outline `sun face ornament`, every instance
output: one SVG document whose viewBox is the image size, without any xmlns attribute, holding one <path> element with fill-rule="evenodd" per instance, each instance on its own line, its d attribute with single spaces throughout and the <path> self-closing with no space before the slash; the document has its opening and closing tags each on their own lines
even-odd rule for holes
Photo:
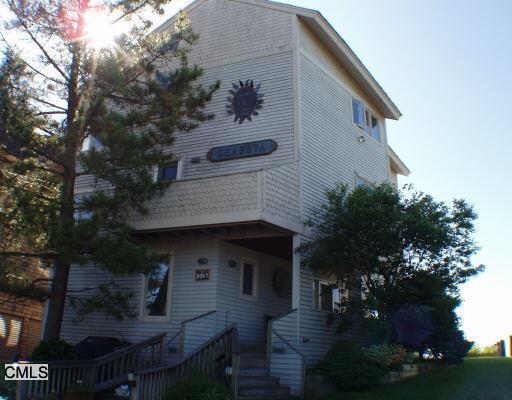
<svg viewBox="0 0 512 400">
<path fill-rule="evenodd" d="M 228 114 L 235 116 L 234 120 L 235 124 L 238 121 L 240 125 L 247 119 L 248 121 L 252 121 L 252 117 L 259 115 L 257 111 L 262 108 L 264 94 L 259 92 L 262 84 L 258 84 L 255 88 L 254 85 L 253 80 L 247 80 L 245 83 L 239 80 L 239 85 L 232 83 L 233 89 L 228 91 L 231 95 L 228 99 L 229 104 L 226 107 Z"/>
</svg>

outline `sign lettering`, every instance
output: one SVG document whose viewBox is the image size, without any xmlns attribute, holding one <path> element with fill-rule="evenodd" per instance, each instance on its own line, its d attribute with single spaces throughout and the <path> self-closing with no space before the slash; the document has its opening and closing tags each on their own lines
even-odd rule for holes
<svg viewBox="0 0 512 400">
<path fill-rule="evenodd" d="M 266 140 L 223 146 L 212 148 L 207 155 L 208 160 L 215 162 L 230 160 L 240 158 L 250 157 L 270 154 L 276 150 L 278 146 L 276 142 L 270 138 Z"/>
</svg>

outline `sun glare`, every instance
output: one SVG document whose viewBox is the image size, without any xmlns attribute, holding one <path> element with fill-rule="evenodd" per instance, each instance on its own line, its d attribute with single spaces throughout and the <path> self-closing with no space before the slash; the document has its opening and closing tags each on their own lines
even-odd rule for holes
<svg viewBox="0 0 512 400">
<path fill-rule="evenodd" d="M 107 10 L 89 10 L 85 16 L 86 26 L 85 30 L 86 34 L 86 38 L 89 45 L 90 46 L 96 49 L 106 48 L 111 47 L 114 43 L 114 39 L 121 34 L 120 24 L 112 24 L 113 17 Z"/>
</svg>

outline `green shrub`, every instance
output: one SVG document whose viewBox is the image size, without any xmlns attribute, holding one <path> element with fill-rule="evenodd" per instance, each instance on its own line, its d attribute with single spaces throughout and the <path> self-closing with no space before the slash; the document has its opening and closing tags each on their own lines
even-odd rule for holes
<svg viewBox="0 0 512 400">
<path fill-rule="evenodd" d="M 166 400 L 231 400 L 232 398 L 230 391 L 226 386 L 216 381 L 209 378 L 205 378 L 197 374 L 189 378 L 178 382 L 172 386 Z"/>
<path fill-rule="evenodd" d="M 33 352 L 31 357 L 31 361 L 47 361 L 68 360 L 72 360 L 77 358 L 72 346 L 64 340 L 59 339 L 57 340 L 43 341 L 39 343 Z"/>
<path fill-rule="evenodd" d="M 382 344 L 368 347 L 362 349 L 363 353 L 369 358 L 375 361 L 385 369 L 396 369 L 400 367 L 406 356 L 406 351 L 404 347 L 400 345 L 393 344 L 389 345 Z"/>
<path fill-rule="evenodd" d="M 341 340 L 335 343 L 335 344 L 316 368 L 319 372 L 327 376 L 328 381 L 336 385 L 339 389 L 344 390 L 357 389 L 375 386 L 386 373 L 387 369 L 382 363 L 371 357 L 367 356 L 363 350 L 356 342 L 345 340 Z"/>
<path fill-rule="evenodd" d="M 5 377 L 5 370 L 4 365 L 0 366 L 0 399 L 13 400 L 15 399 L 16 395 L 15 390 L 16 392 L 16 381 L 6 381 L 4 375 Z"/>
</svg>

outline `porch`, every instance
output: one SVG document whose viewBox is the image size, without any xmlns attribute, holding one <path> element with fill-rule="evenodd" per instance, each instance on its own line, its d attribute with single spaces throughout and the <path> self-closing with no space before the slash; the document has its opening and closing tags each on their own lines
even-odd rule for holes
<svg viewBox="0 0 512 400">
<path fill-rule="evenodd" d="M 142 230 L 137 233 L 136 239 L 152 246 L 155 251 L 172 254 L 167 271 L 160 276 L 169 283 L 160 285 L 163 294 L 156 292 L 148 296 L 147 278 L 130 276 L 114 278 L 121 289 L 134 293 L 133 306 L 139 310 L 139 315 L 134 319 L 118 321 L 100 314 L 89 315 L 83 322 L 74 322 L 74 310 L 66 306 L 62 337 L 72 343 L 76 343 L 90 335 L 120 337 L 133 343 L 142 342 L 161 333 L 165 334 L 161 348 L 161 364 L 139 370 L 142 379 L 148 371 L 157 367 L 168 371 L 150 379 L 170 379 L 170 370 L 191 357 L 204 357 L 204 369 L 219 371 L 204 353 L 205 346 L 222 332 L 235 328 L 242 355 L 241 399 L 246 394 L 268 389 L 269 393 L 300 393 L 303 367 L 297 345 L 298 320 L 296 311 L 292 311 L 298 298 L 298 261 L 293 249 L 297 239 L 292 232 L 263 221 L 194 227 L 183 229 Z M 86 268 L 81 267 L 72 269 L 69 290 L 80 291 L 89 285 L 114 279 L 96 267 Z M 148 297 L 164 299 L 165 307 L 153 315 L 148 310 Z M 226 366 L 234 367 L 231 360 Z M 148 398 L 139 393 L 139 398 Z"/>
</svg>

